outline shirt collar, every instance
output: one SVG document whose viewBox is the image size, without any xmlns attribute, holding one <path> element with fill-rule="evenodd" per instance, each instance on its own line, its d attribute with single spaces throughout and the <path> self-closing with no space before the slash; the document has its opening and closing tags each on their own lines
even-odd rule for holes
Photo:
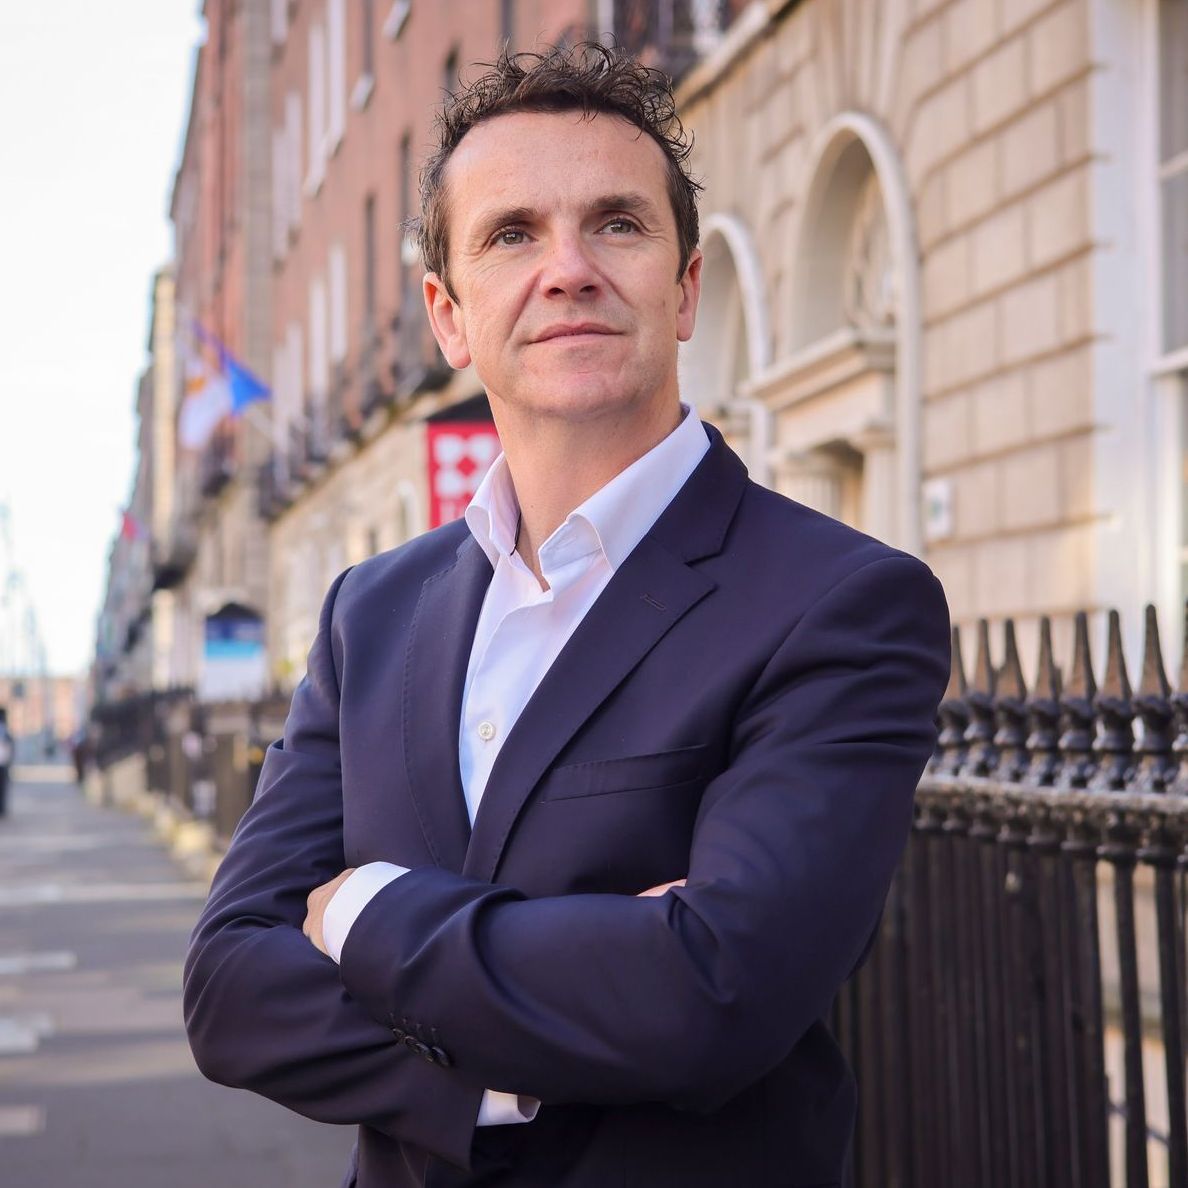
<svg viewBox="0 0 1188 1188">
<path fill-rule="evenodd" d="M 709 439 L 698 417 L 683 403 L 681 423 L 665 438 L 577 507 L 540 548 L 542 573 L 568 564 L 593 551 L 601 551 L 613 570 L 619 568 L 682 487 L 709 448 Z M 465 512 L 468 528 L 495 568 L 501 555 L 510 557 L 514 551 L 519 518 L 519 506 L 506 459 L 501 453 L 487 472 Z"/>
</svg>

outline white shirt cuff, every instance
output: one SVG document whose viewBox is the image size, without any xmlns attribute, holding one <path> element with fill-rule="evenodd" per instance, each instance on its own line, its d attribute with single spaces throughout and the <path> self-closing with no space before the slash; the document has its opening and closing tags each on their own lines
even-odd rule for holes
<svg viewBox="0 0 1188 1188">
<path fill-rule="evenodd" d="M 536 1116 L 541 1104 L 539 1100 L 526 1096 L 491 1090 L 485 1090 L 480 1106 L 476 1123 L 476 1127 L 525 1123 L 533 1120 Z"/>
<path fill-rule="evenodd" d="M 350 930 L 358 917 L 376 893 L 389 883 L 408 872 L 408 868 L 385 862 L 372 862 L 357 868 L 339 887 L 325 909 L 323 920 L 323 939 L 329 954 L 336 963 L 340 963 L 342 950 Z"/>
</svg>

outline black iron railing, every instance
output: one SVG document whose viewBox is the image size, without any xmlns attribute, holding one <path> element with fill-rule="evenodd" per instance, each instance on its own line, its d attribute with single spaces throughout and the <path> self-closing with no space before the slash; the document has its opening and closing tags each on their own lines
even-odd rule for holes
<svg viewBox="0 0 1188 1188">
<path fill-rule="evenodd" d="M 839 995 L 834 1024 L 858 1074 L 860 1102 L 854 1181 L 865 1188 L 1098 1188 L 1188 1184 L 1188 1131 L 1185 1096 L 1185 920 L 1188 859 L 1188 663 L 1174 692 L 1166 678 L 1154 612 L 1148 607 L 1142 677 L 1136 694 L 1129 684 L 1117 613 L 1110 613 L 1104 681 L 1096 686 L 1086 616 L 1077 616 L 1071 674 L 1065 682 L 1053 659 L 1050 626 L 1043 621 L 1034 688 L 1025 686 L 1012 624 L 1006 623 L 1002 667 L 991 665 L 989 627 L 979 626 L 975 676 L 966 682 L 957 631 L 951 682 L 941 709 L 941 745 L 918 791 L 914 832 L 890 893 L 880 935 L 867 964 Z"/>
</svg>

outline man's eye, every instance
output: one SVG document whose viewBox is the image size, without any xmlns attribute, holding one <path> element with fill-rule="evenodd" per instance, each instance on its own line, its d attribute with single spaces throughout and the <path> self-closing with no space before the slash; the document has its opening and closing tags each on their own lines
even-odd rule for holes
<svg viewBox="0 0 1188 1188">
<path fill-rule="evenodd" d="M 519 229 L 509 228 L 497 232 L 493 238 L 493 242 L 507 246 L 512 246 L 517 245 L 523 242 L 524 232 Z"/>
<path fill-rule="evenodd" d="M 638 229 L 636 224 L 630 220 L 625 218 L 618 218 L 612 220 L 606 224 L 606 229 L 611 231 L 615 234 L 621 234 L 631 232 Z"/>
</svg>

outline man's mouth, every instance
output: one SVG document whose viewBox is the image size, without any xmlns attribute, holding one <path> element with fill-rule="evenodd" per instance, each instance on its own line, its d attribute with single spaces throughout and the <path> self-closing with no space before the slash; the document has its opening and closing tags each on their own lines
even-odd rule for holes
<svg viewBox="0 0 1188 1188">
<path fill-rule="evenodd" d="M 607 336 L 612 336 L 619 333 L 604 325 L 588 322 L 557 324 L 547 328 L 532 341 L 538 343 L 557 340 L 577 340 Z"/>
</svg>

